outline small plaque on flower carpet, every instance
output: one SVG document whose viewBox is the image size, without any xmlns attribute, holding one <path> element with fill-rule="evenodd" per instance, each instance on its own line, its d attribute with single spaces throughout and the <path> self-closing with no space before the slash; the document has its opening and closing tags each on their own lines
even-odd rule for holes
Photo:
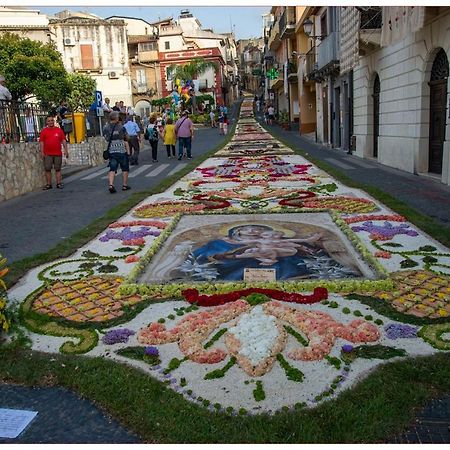
<svg viewBox="0 0 450 450">
<path fill-rule="evenodd" d="M 276 273 L 275 269 L 266 269 L 248 268 L 244 268 L 244 281 L 250 282 L 269 281 L 276 281 Z"/>
</svg>

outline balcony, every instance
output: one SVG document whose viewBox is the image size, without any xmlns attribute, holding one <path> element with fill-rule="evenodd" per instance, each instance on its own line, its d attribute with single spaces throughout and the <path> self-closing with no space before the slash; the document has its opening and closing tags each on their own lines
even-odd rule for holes
<svg viewBox="0 0 450 450">
<path fill-rule="evenodd" d="M 288 76 L 288 81 L 294 83 L 298 82 L 298 71 L 297 58 L 293 58 L 289 61 L 287 70 Z"/>
<path fill-rule="evenodd" d="M 295 25 L 296 21 L 295 16 L 295 7 L 286 6 L 280 18 L 279 23 L 280 38 L 282 39 L 294 35 L 295 31 Z"/>
<path fill-rule="evenodd" d="M 275 21 L 272 25 L 270 29 L 268 43 L 268 48 L 271 50 L 277 50 L 281 43 L 280 36 L 279 21 Z"/>
<path fill-rule="evenodd" d="M 381 7 L 369 7 L 369 9 L 360 13 L 359 47 L 359 54 L 363 56 L 380 48 L 381 38 L 382 16 Z"/>
<path fill-rule="evenodd" d="M 143 62 L 143 63 L 147 62 L 151 62 L 158 61 L 158 51 L 156 50 L 152 50 L 148 51 L 139 51 L 137 54 L 138 58 L 138 62 Z"/>
<path fill-rule="evenodd" d="M 304 81 L 315 81 L 316 79 L 317 74 L 318 70 L 318 66 L 316 62 L 316 47 L 314 46 L 306 53 L 305 57 L 304 68 Z"/>
<path fill-rule="evenodd" d="M 317 63 L 318 67 L 318 71 L 322 73 L 323 76 L 329 75 L 339 70 L 339 52 L 340 48 L 339 39 L 339 33 L 335 31 L 326 36 L 318 46 Z"/>
</svg>

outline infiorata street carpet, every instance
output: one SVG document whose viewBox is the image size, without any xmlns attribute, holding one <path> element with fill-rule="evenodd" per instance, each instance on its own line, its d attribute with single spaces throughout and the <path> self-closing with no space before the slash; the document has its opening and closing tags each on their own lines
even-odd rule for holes
<svg viewBox="0 0 450 450">
<path fill-rule="evenodd" d="M 10 300 L 19 303 L 35 350 L 102 357 L 132 365 L 160 380 L 186 399 L 223 414 L 271 414 L 278 410 L 309 408 L 350 388 L 385 361 L 450 350 L 450 250 L 362 191 L 343 185 L 272 137 L 254 120 L 252 99 L 244 99 L 234 138 L 215 155 L 161 194 L 152 195 L 70 257 L 33 269 L 9 291 Z"/>
</svg>

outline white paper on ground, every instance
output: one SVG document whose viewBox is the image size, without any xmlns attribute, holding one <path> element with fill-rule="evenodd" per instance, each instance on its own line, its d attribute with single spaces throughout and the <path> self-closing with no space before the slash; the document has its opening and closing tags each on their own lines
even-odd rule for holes
<svg viewBox="0 0 450 450">
<path fill-rule="evenodd" d="M 16 438 L 29 424 L 38 413 L 37 411 L 20 410 L 12 409 L 6 409 L 0 408 L 0 438 Z"/>
</svg>

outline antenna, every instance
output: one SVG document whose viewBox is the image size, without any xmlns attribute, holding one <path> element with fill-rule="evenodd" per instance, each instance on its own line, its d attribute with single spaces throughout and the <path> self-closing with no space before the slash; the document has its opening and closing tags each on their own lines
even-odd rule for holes
<svg viewBox="0 0 450 450">
<path fill-rule="evenodd" d="M 231 14 L 229 15 L 230 23 L 230 31 L 232 34 L 233 30 L 233 26 L 232 23 Z"/>
</svg>

